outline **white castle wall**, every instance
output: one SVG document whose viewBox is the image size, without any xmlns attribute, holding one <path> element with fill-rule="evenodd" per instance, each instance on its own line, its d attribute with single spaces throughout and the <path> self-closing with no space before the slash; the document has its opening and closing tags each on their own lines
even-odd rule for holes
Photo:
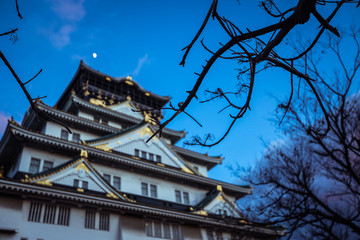
<svg viewBox="0 0 360 240">
<path fill-rule="evenodd" d="M 47 135 L 52 136 L 59 138 L 61 137 L 61 132 L 62 128 L 64 130 L 66 129 L 61 127 L 57 124 L 52 122 L 47 121 L 44 133 Z M 101 136 L 97 135 L 87 132 L 82 131 L 75 129 L 70 129 L 75 133 L 79 133 L 80 135 L 80 139 L 83 140 L 88 140 L 100 137 Z M 72 138 L 72 134 L 69 133 L 68 141 L 69 140 L 70 142 Z"/>
</svg>

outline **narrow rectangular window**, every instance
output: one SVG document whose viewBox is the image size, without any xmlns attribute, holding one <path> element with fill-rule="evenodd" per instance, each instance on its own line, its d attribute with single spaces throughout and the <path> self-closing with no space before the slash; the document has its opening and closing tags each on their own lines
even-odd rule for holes
<svg viewBox="0 0 360 240">
<path fill-rule="evenodd" d="M 106 120 L 102 119 L 102 124 L 107 125 L 108 125 L 108 120 Z"/>
<path fill-rule="evenodd" d="M 42 208 L 42 204 L 41 203 L 31 202 L 30 208 L 29 212 L 28 221 L 35 222 L 40 222 L 41 212 Z"/>
<path fill-rule="evenodd" d="M 69 226 L 70 212 L 70 208 L 68 207 L 60 206 L 59 209 L 57 224 L 60 225 Z"/>
<path fill-rule="evenodd" d="M 217 231 L 216 234 L 216 239 L 219 240 L 223 240 L 223 237 L 221 232 Z"/>
<path fill-rule="evenodd" d="M 137 149 L 135 149 L 135 155 L 136 157 L 140 157 L 140 151 Z"/>
<path fill-rule="evenodd" d="M 94 122 L 100 123 L 100 118 L 96 116 L 94 116 Z"/>
<path fill-rule="evenodd" d="M 72 136 L 72 141 L 75 142 L 79 143 L 80 141 L 80 134 L 78 133 L 73 133 Z"/>
<path fill-rule="evenodd" d="M 150 161 L 154 161 L 154 154 L 150 153 L 149 154 L 149 159 Z"/>
<path fill-rule="evenodd" d="M 56 207 L 55 205 L 51 204 L 46 204 L 45 207 L 43 219 L 43 223 L 55 224 Z"/>
<path fill-rule="evenodd" d="M 150 188 L 150 195 L 151 197 L 155 197 L 156 199 L 157 195 L 157 186 L 156 185 L 152 185 L 151 183 Z"/>
<path fill-rule="evenodd" d="M 68 140 L 68 134 L 69 134 L 67 130 L 62 129 L 61 132 L 61 139 Z"/>
<path fill-rule="evenodd" d="M 181 192 L 179 190 L 175 190 L 175 196 L 176 202 L 182 203 L 181 202 Z"/>
<path fill-rule="evenodd" d="M 215 238 L 214 239 L 214 234 L 212 230 L 211 229 L 207 229 L 207 238 L 210 240 L 214 240 Z"/>
<path fill-rule="evenodd" d="M 34 174 L 39 172 L 40 168 L 40 164 L 41 160 L 36 158 L 31 158 L 29 170 L 29 174 L 30 173 Z"/>
<path fill-rule="evenodd" d="M 141 151 L 141 158 L 146 159 L 147 159 L 147 153 L 143 151 Z"/>
<path fill-rule="evenodd" d="M 155 232 L 154 236 L 160 238 L 162 237 L 162 235 L 161 222 L 155 221 L 154 224 L 154 228 Z"/>
<path fill-rule="evenodd" d="M 110 215 L 109 213 L 100 213 L 99 224 L 99 230 L 108 231 L 109 231 L 109 227 Z"/>
<path fill-rule="evenodd" d="M 160 155 L 156 155 L 156 162 L 161 163 L 161 156 Z"/>
<path fill-rule="evenodd" d="M 189 202 L 189 193 L 187 192 L 183 192 L 183 196 L 184 204 L 189 204 L 190 200 Z"/>
<path fill-rule="evenodd" d="M 119 177 L 114 176 L 113 179 L 113 187 L 118 190 L 120 191 L 121 187 L 121 178 Z"/>
<path fill-rule="evenodd" d="M 110 184 L 111 182 L 111 175 L 107 174 L 103 174 L 103 178 L 104 178 L 106 182 Z"/>
<path fill-rule="evenodd" d="M 86 181 L 82 181 L 82 188 L 84 189 L 88 189 L 88 182 Z"/>
<path fill-rule="evenodd" d="M 53 164 L 54 164 L 52 161 L 44 160 L 43 167 L 43 169 L 41 170 L 46 171 L 53 168 Z"/>
<path fill-rule="evenodd" d="M 153 230 L 152 221 L 145 221 L 145 228 L 146 236 L 153 237 Z"/>
<path fill-rule="evenodd" d="M 168 223 L 164 223 L 163 226 L 164 234 L 164 238 L 167 239 L 171 239 L 171 235 L 170 224 Z"/>
<path fill-rule="evenodd" d="M 79 187 L 79 180 L 78 179 L 74 179 L 73 185 L 76 189 L 77 188 Z"/>
<path fill-rule="evenodd" d="M 181 238 L 181 230 L 179 225 L 172 224 L 172 232 L 173 234 L 172 239 L 175 240 L 180 240 Z"/>
<path fill-rule="evenodd" d="M 148 184 L 146 183 L 141 183 L 141 189 L 142 195 L 147 196 L 148 196 Z"/>
<path fill-rule="evenodd" d="M 92 211 L 86 210 L 85 217 L 85 228 L 90 229 L 95 229 L 95 218 L 96 214 L 95 211 Z"/>
</svg>

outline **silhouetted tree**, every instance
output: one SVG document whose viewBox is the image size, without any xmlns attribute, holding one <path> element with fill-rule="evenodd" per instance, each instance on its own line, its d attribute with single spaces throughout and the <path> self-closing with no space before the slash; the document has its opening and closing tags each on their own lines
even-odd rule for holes
<svg viewBox="0 0 360 240">
<path fill-rule="evenodd" d="M 262 222 L 269 224 L 285 224 L 289 234 L 284 238 L 293 239 L 360 239 L 360 102 L 359 79 L 357 72 L 360 66 L 360 46 L 359 42 L 360 30 L 350 33 L 354 42 L 353 62 L 342 59 L 340 40 L 330 39 L 323 53 L 324 57 L 334 56 L 338 59 L 337 66 L 331 78 L 329 66 L 321 66 L 321 60 L 310 55 L 307 62 L 309 76 L 316 81 L 314 83 L 323 106 L 319 107 L 319 100 L 307 91 L 309 86 L 300 88 L 300 97 L 293 101 L 292 105 L 283 104 L 279 105 L 280 110 L 289 111 L 282 126 L 285 134 L 284 138 L 273 142 L 267 149 L 262 160 L 251 171 L 245 178 L 255 186 L 255 199 L 250 200 L 245 198 L 243 202 L 246 206 L 243 210 L 250 220 Z M 327 123 L 331 124 L 330 130 Z"/>
<path fill-rule="evenodd" d="M 26 85 L 35 79 L 42 71 L 42 69 L 39 70 L 37 74 L 30 79 L 26 81 L 22 81 L 18 76 L 18 75 L 10 63 L 1 50 L 0 51 L 0 58 L 9 70 L 21 88 L 30 104 L 32 108 L 38 115 L 47 120 L 55 122 L 63 126 L 64 127 L 71 133 L 71 131 L 69 127 L 55 119 L 43 112 L 37 109 L 36 105 L 36 101 L 40 100 L 47 97 L 48 96 L 38 97 L 32 97 L 28 90 L 27 91 Z M 0 37 L 8 36 L 10 41 L 14 43 L 18 40 L 17 34 L 18 28 L 14 28 L 2 33 L 0 33 Z M 18 1 L 19 0 L 14 0 L 17 14 L 20 20 L 24 19 L 23 18 L 20 12 Z"/>
<path fill-rule="evenodd" d="M 229 36 L 229 40 L 224 43 L 220 43 L 220 48 L 213 50 L 209 49 L 201 39 L 202 46 L 212 55 L 204 65 L 200 73 L 194 73 L 198 76 L 192 88 L 188 93 L 188 97 L 181 103 L 169 107 L 176 112 L 162 124 L 159 123 L 159 129 L 154 135 L 161 132 L 163 128 L 182 112 L 189 115 L 186 110 L 192 100 L 197 97 L 197 93 L 201 85 L 204 84 L 205 77 L 215 62 L 219 59 L 237 60 L 240 65 L 239 77 L 236 88 L 230 91 L 223 91 L 220 87 L 212 91 L 207 91 L 211 97 L 201 102 L 202 103 L 222 98 L 225 102 L 224 109 L 231 111 L 230 117 L 233 119 L 222 137 L 215 140 L 209 133 L 203 140 L 199 137 L 195 137 L 187 144 L 199 145 L 209 147 L 216 145 L 225 138 L 238 119 L 242 118 L 249 108 L 254 88 L 254 84 L 257 72 L 272 67 L 280 68 L 291 73 L 291 89 L 293 89 L 293 76 L 297 77 L 303 80 L 308 87 L 308 91 L 312 92 L 318 102 L 322 111 L 325 112 L 325 108 L 318 93 L 313 84 L 313 79 L 302 69 L 296 67 L 297 61 L 301 62 L 306 55 L 316 44 L 323 33 L 327 30 L 337 36 L 341 36 L 336 28 L 329 23 L 345 4 L 352 4 L 357 7 L 360 5 L 360 1 L 346 0 L 331 1 L 321 0 L 298 0 L 291 8 L 283 8 L 284 3 L 278 3 L 274 0 L 268 0 L 260 1 L 260 6 L 265 10 L 264 13 L 269 15 L 274 18 L 274 22 L 269 24 L 264 22 L 264 27 L 255 30 L 249 29 L 249 19 L 243 19 L 244 23 L 236 24 L 221 15 L 218 11 L 218 0 L 213 0 L 209 10 L 200 28 L 193 39 L 190 44 L 183 49 L 185 52 L 181 61 L 180 65 L 184 66 L 189 53 L 207 25 L 211 16 L 218 23 L 223 31 Z M 283 56 L 275 49 L 282 44 L 292 29 L 302 24 L 308 24 L 314 26 L 314 32 L 308 31 L 307 36 L 312 36 L 310 43 L 297 54 L 293 56 Z M 329 120 L 325 115 L 325 131 L 331 128 Z M 315 17 L 318 23 L 309 22 L 311 16 Z M 241 17 L 241 10 L 246 11 L 246 9 L 241 9 L 241 2 L 240 0 L 239 15 Z M 291 103 L 293 92 L 291 91 L 288 102 Z M 331 13 L 325 17 L 325 13 L 328 9 Z M 238 100 L 241 95 L 243 101 Z M 191 117 L 196 120 L 196 115 Z"/>
</svg>

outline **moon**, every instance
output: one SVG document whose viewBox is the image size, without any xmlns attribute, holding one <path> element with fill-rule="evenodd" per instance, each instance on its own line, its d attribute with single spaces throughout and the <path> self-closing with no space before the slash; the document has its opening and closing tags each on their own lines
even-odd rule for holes
<svg viewBox="0 0 360 240">
<path fill-rule="evenodd" d="M 97 53 L 93 52 L 95 53 L 92 54 L 93 58 L 97 58 Z"/>
</svg>

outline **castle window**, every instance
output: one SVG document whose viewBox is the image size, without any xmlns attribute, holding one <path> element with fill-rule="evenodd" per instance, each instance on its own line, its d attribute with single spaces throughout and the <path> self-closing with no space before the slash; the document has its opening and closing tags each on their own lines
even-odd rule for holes
<svg viewBox="0 0 360 240">
<path fill-rule="evenodd" d="M 53 168 L 53 162 L 52 161 L 44 160 L 43 167 L 43 169 L 41 170 L 46 171 Z"/>
<path fill-rule="evenodd" d="M 79 187 L 79 180 L 78 179 L 74 179 L 73 185 L 76 189 L 77 188 Z"/>
<path fill-rule="evenodd" d="M 141 151 L 141 158 L 147 159 L 147 153 L 143 151 Z"/>
<path fill-rule="evenodd" d="M 80 134 L 78 133 L 73 133 L 72 136 L 72 141 L 78 143 L 80 142 Z"/>
<path fill-rule="evenodd" d="M 154 224 L 154 231 L 155 229 L 154 234 L 155 232 L 154 236 L 157 237 L 161 238 L 162 236 L 162 227 L 161 222 L 157 221 L 155 221 Z"/>
<path fill-rule="evenodd" d="M 114 176 L 113 179 L 113 185 L 115 189 L 120 190 L 121 188 L 121 178 L 119 177 Z"/>
<path fill-rule="evenodd" d="M 150 193 L 151 197 L 155 197 L 156 199 L 157 195 L 157 186 L 156 185 L 152 185 L 151 183 L 150 188 Z"/>
<path fill-rule="evenodd" d="M 88 182 L 86 181 L 82 181 L 82 188 L 84 189 L 88 189 Z"/>
<path fill-rule="evenodd" d="M 149 159 L 150 161 L 154 161 L 154 154 L 150 153 L 149 154 Z"/>
<path fill-rule="evenodd" d="M 109 227 L 110 217 L 109 213 L 100 213 L 99 224 L 99 230 L 108 231 L 109 231 Z"/>
<path fill-rule="evenodd" d="M 70 209 L 71 208 L 67 207 L 60 206 L 59 209 L 58 217 L 58 221 L 57 224 L 60 225 L 69 226 L 70 210 Z"/>
<path fill-rule="evenodd" d="M 108 125 L 108 120 L 106 120 L 102 119 L 102 124 L 107 125 Z"/>
<path fill-rule="evenodd" d="M 170 239 L 171 237 L 171 225 L 168 223 L 163 223 L 164 237 L 166 239 Z"/>
<path fill-rule="evenodd" d="M 33 222 L 40 222 L 41 213 L 42 209 L 42 205 L 41 203 L 31 202 L 29 214 L 28 219 L 28 221 Z"/>
<path fill-rule="evenodd" d="M 107 183 L 108 182 L 110 185 L 111 181 L 111 175 L 107 174 L 104 174 L 103 177 Z"/>
<path fill-rule="evenodd" d="M 161 156 L 157 155 L 156 156 L 156 162 L 161 163 Z"/>
<path fill-rule="evenodd" d="M 175 190 L 175 196 L 176 202 L 182 203 L 181 202 L 181 192 L 177 190 Z"/>
<path fill-rule="evenodd" d="M 90 229 L 95 229 L 95 222 L 96 212 L 94 211 L 86 210 L 85 215 L 85 228 Z"/>
<path fill-rule="evenodd" d="M 116 189 L 119 190 L 121 189 L 121 178 L 116 176 L 113 176 L 109 174 L 103 174 L 104 179 Z"/>
<path fill-rule="evenodd" d="M 226 216 L 227 214 L 227 210 L 223 209 L 218 209 L 219 216 L 220 215 Z"/>
<path fill-rule="evenodd" d="M 183 196 L 184 204 L 189 204 L 189 193 L 187 192 L 183 192 Z"/>
<path fill-rule="evenodd" d="M 140 157 L 140 150 L 136 149 L 135 150 L 135 155 L 136 157 Z"/>
<path fill-rule="evenodd" d="M 182 192 L 178 190 L 175 190 L 175 198 L 176 202 L 180 203 L 189 204 L 190 200 L 189 199 L 189 193 L 187 192 Z"/>
<path fill-rule="evenodd" d="M 223 240 L 223 237 L 222 232 L 218 231 L 216 231 L 216 232 L 211 229 L 207 229 L 207 236 L 209 240 Z"/>
<path fill-rule="evenodd" d="M 94 116 L 94 122 L 100 123 L 100 118 L 96 116 Z"/>
<path fill-rule="evenodd" d="M 29 174 L 30 173 L 34 174 L 39 172 L 40 168 L 40 164 L 41 160 L 37 158 L 31 158 L 29 170 Z"/>
<path fill-rule="evenodd" d="M 45 208 L 43 219 L 43 223 L 55 224 L 55 218 L 56 210 L 56 206 L 52 204 L 47 204 L 46 203 Z"/>
<path fill-rule="evenodd" d="M 61 132 L 61 137 L 59 138 L 66 140 L 68 140 L 68 134 L 69 134 L 67 130 L 62 129 Z"/>
<path fill-rule="evenodd" d="M 54 204 L 47 204 L 43 205 L 45 206 L 43 215 L 42 216 L 43 203 L 31 202 L 30 207 L 28 219 L 28 221 L 33 222 L 40 222 L 50 224 L 56 224 L 65 226 L 69 226 L 70 212 L 70 207 L 58 206 Z M 56 215 L 57 217 L 57 224 L 56 221 Z"/>
<path fill-rule="evenodd" d="M 151 220 L 146 220 L 145 223 L 145 232 L 146 236 L 151 237 L 157 238 L 168 239 L 178 240 L 182 239 L 182 235 L 180 226 L 176 224 L 172 224 L 164 222 Z"/>
<path fill-rule="evenodd" d="M 147 196 L 148 196 L 148 184 L 146 183 L 141 183 L 141 189 L 142 195 Z"/>
</svg>

